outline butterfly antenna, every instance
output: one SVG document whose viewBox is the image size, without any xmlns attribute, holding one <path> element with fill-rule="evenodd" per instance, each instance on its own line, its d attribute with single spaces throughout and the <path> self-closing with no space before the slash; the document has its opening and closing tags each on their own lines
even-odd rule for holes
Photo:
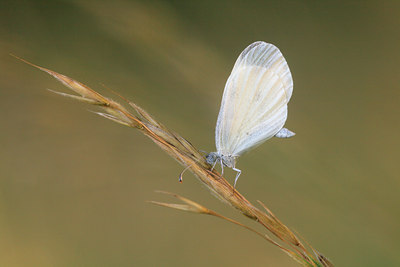
<svg viewBox="0 0 400 267">
<path fill-rule="evenodd" d="M 182 183 L 183 181 L 183 175 L 185 171 L 191 167 L 191 165 L 188 166 L 180 173 L 179 178 L 179 182 Z"/>
<path fill-rule="evenodd" d="M 200 151 L 202 153 L 207 154 L 208 152 L 200 149 L 197 151 Z"/>
</svg>

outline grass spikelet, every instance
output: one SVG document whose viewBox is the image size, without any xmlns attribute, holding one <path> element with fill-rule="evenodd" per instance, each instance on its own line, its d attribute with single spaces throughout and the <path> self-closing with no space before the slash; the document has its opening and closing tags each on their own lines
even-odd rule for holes
<svg viewBox="0 0 400 267">
<path fill-rule="evenodd" d="M 172 157 L 185 167 L 190 166 L 188 169 L 214 194 L 220 199 L 234 207 L 244 215 L 260 224 L 275 236 L 274 240 L 265 234 L 260 233 L 247 226 L 225 217 L 193 201 L 175 194 L 162 192 L 173 196 L 186 204 L 171 204 L 153 201 L 151 203 L 162 206 L 195 213 L 215 216 L 245 228 L 257 234 L 276 246 L 298 262 L 304 266 L 334 266 L 326 257 L 319 253 L 314 254 L 315 250 L 309 245 L 305 246 L 299 238 L 285 225 L 261 202 L 258 203 L 263 207 L 265 211 L 259 209 L 251 203 L 241 194 L 228 183 L 215 169 L 211 171 L 211 167 L 205 160 L 204 156 L 188 141 L 177 133 L 170 130 L 155 119 L 147 112 L 136 104 L 121 97 L 133 111 L 130 111 L 121 104 L 104 96 L 85 85 L 71 78 L 48 69 L 39 66 L 29 62 L 16 56 L 12 55 L 16 58 L 51 75 L 71 90 L 77 95 L 51 91 L 57 94 L 63 96 L 88 104 L 99 107 L 105 112 L 95 112 L 100 116 L 129 127 L 138 129 Z"/>
</svg>

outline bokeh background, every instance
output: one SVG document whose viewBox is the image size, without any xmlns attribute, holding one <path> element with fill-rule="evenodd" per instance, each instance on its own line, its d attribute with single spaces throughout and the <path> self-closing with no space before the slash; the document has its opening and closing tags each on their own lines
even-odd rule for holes
<svg viewBox="0 0 400 267">
<path fill-rule="evenodd" d="M 188 172 L 182 185 L 177 179 L 182 167 L 139 132 L 103 119 L 88 111 L 93 108 L 52 94 L 46 88 L 66 91 L 63 86 L 49 76 L 8 56 L 13 53 L 33 62 L 74 78 L 114 98 L 113 94 L 102 87 L 101 82 L 142 106 L 167 126 L 181 134 L 201 150 L 214 151 L 214 129 L 225 82 L 239 53 L 253 41 L 262 40 L 275 44 L 281 49 L 291 68 L 295 85 L 286 126 L 298 134 L 289 140 L 272 139 L 239 159 L 238 166 L 243 172 L 237 188 L 251 201 L 260 200 L 267 204 L 277 216 L 338 266 L 400 266 L 400 186 L 399 167 L 400 1 L 177 1 L 1 1 L 0 5 L 0 247 L 0 266 L 298 266 L 295 262 L 280 251 L 255 235 L 216 218 L 180 212 L 151 205 L 146 200 L 172 201 L 167 197 L 153 192 L 158 189 L 181 194 L 223 214 L 261 230 L 258 226 L 215 198 Z M 227 177 L 234 177 L 234 172 L 228 172 Z"/>
</svg>

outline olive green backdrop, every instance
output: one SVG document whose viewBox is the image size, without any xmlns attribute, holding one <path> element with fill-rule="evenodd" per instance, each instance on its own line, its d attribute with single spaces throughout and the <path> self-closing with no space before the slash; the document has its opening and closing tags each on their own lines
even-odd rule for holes
<svg viewBox="0 0 400 267">
<path fill-rule="evenodd" d="M 51 94 L 47 88 L 65 91 L 63 86 L 49 76 L 8 56 L 12 53 L 76 79 L 112 97 L 118 98 L 102 87 L 102 83 L 142 106 L 167 126 L 183 135 L 197 147 L 207 151 L 214 151 L 214 129 L 225 82 L 239 53 L 251 42 L 261 40 L 278 45 L 288 62 L 294 78 L 294 90 L 286 126 L 298 134 L 289 140 L 273 139 L 240 158 L 238 166 L 243 172 L 237 188 L 252 201 L 260 200 L 267 204 L 277 216 L 338 266 L 400 266 L 399 245 L 400 232 L 399 123 L 400 1 L 49 1 L 2 1 L 0 6 L 0 266 L 298 266 L 293 260 L 254 234 L 215 218 L 175 211 L 151 205 L 146 200 L 172 201 L 167 197 L 153 192 L 158 189 L 179 193 L 223 214 L 262 229 L 213 197 L 190 173 L 186 173 L 183 185 L 177 182 L 182 167 L 139 132 L 103 119 L 88 111 L 94 108 Z M 228 170 L 227 177 L 233 179 L 234 173 Z"/>
</svg>

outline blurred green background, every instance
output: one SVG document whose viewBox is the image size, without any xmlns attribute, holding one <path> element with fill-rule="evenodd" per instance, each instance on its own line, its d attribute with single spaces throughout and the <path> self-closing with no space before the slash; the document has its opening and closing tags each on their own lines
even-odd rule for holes
<svg viewBox="0 0 400 267">
<path fill-rule="evenodd" d="M 183 185 L 177 182 L 182 167 L 139 132 L 103 119 L 88 111 L 94 108 L 51 94 L 46 88 L 66 91 L 63 86 L 49 76 L 8 56 L 13 53 L 33 62 L 74 78 L 114 98 L 100 83 L 104 84 L 139 104 L 170 128 L 180 133 L 200 149 L 214 152 L 214 129 L 225 82 L 239 53 L 251 42 L 261 40 L 278 45 L 288 62 L 294 79 L 294 90 L 286 126 L 298 134 L 289 140 L 273 139 L 240 158 L 237 166 L 244 171 L 237 187 L 250 201 L 261 200 L 282 220 L 338 266 L 400 266 L 400 234 L 399 123 L 400 1 L 53 1 L 4 1 L 0 1 L 0 79 L 1 114 L 0 149 L 0 266 L 298 266 L 293 260 L 257 236 L 216 218 L 186 213 L 153 206 L 147 200 L 172 201 L 167 197 L 153 192 L 157 189 L 178 193 L 232 218 L 262 229 L 213 197 L 190 173 L 186 173 Z M 234 173 L 229 171 L 226 176 L 233 179 Z"/>
</svg>

